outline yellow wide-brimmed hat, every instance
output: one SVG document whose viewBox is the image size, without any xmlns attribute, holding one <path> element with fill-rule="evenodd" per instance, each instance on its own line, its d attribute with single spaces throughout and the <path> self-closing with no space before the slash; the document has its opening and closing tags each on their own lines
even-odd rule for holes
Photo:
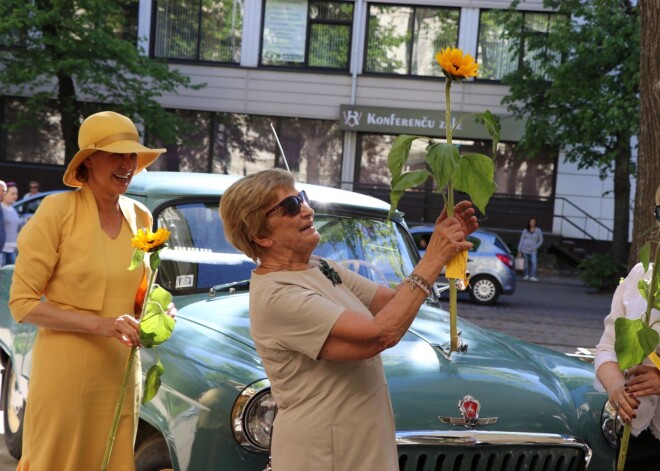
<svg viewBox="0 0 660 471">
<path fill-rule="evenodd" d="M 123 154 L 128 153 L 137 153 L 137 167 L 134 174 L 138 173 L 155 161 L 167 149 L 151 149 L 139 143 L 139 134 L 134 123 L 127 117 L 111 111 L 104 111 L 89 116 L 82 123 L 79 131 L 78 140 L 79 150 L 68 165 L 63 177 L 64 184 L 73 187 L 80 187 L 83 183 L 76 178 L 76 170 L 86 158 L 98 151 Z"/>
</svg>

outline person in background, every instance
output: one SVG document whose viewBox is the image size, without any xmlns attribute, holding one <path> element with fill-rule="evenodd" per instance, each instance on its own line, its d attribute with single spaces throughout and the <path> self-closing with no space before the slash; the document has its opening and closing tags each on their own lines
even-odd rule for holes
<svg viewBox="0 0 660 471">
<path fill-rule="evenodd" d="M 20 232 L 18 240 L 19 253 L 10 290 L 9 307 L 15 320 L 38 326 L 33 352 L 27 404 L 24 418 L 23 451 L 17 471 L 59 470 L 74 471 L 100 469 L 130 349 L 139 343 L 136 297 L 147 273 L 145 265 L 129 271 L 133 250 L 130 241 L 139 228 L 152 228 L 152 216 L 146 207 L 124 195 L 133 177 L 156 160 L 165 149 L 150 149 L 140 144 L 137 128 L 129 118 L 113 112 L 105 111 L 86 117 L 79 129 L 79 150 L 68 165 L 63 177 L 65 185 L 79 189 L 46 196 L 35 214 Z M 138 356 L 130 376 L 108 469 L 114 471 L 131 471 L 135 469 L 133 448 L 137 429 L 141 384 L 141 368 Z M 173 316 L 176 310 L 171 303 L 167 311 Z"/>
<path fill-rule="evenodd" d="M 29 181 L 29 190 L 23 197 L 23 199 L 34 197 L 41 195 L 39 182 L 35 180 Z M 36 210 L 42 200 L 38 200 L 27 205 L 26 212 L 32 215 Z"/>
<path fill-rule="evenodd" d="M 0 209 L 0 248 L 3 247 L 6 239 L 6 235 L 4 225 L 4 213 Z M 4 181 L 0 180 L 0 204 L 7 190 L 7 186 Z M 0 252 L 0 266 L 2 266 L 2 256 Z"/>
<path fill-rule="evenodd" d="M 15 263 L 17 251 L 17 237 L 21 220 L 17 211 L 13 208 L 13 204 L 18 200 L 18 188 L 14 182 L 8 182 L 6 185 L 7 188 L 2 199 L 2 203 L 3 223 L 5 235 L 5 241 L 2 247 L 1 262 L 2 266 Z"/>
<path fill-rule="evenodd" d="M 610 404 L 617 409 L 619 417 L 625 422 L 632 424 L 631 433 L 625 469 L 636 470 L 646 470 L 657 469 L 660 462 L 660 371 L 649 358 L 645 358 L 641 365 L 631 367 L 624 372 L 620 369 L 615 350 L 615 321 L 620 317 L 638 319 L 646 310 L 647 302 L 639 292 L 638 283 L 643 279 L 649 280 L 654 266 L 650 264 L 646 273 L 642 264 L 638 263 L 632 268 L 627 276 L 617 288 L 613 296 L 610 314 L 604 320 L 604 330 L 600 341 L 597 345 L 594 365 L 597 377 L 596 387 L 607 392 Z M 660 185 L 656 189 L 654 213 L 657 227 L 656 234 L 660 231 Z M 650 320 L 653 329 L 660 334 L 660 311 L 652 308 Z M 660 352 L 656 346 L 656 353 Z"/>
<path fill-rule="evenodd" d="M 40 185 L 38 181 L 34 180 L 33 180 L 29 182 L 29 187 L 28 185 L 29 191 L 23 196 L 23 200 L 24 199 L 31 197 L 40 195 Z"/>
<path fill-rule="evenodd" d="M 400 341 L 432 290 L 432 283 L 453 255 L 473 245 L 464 238 L 478 227 L 470 201 L 457 203 L 454 217 L 447 217 L 446 209 L 437 219 L 433 235 L 421 260 L 403 282 L 395 288 L 378 284 L 334 262 L 312 255 L 321 238 L 314 225 L 314 212 L 304 191 L 299 192 L 290 173 L 279 169 L 271 169 L 246 176 L 230 186 L 221 197 L 220 212 L 226 238 L 235 247 L 259 264 L 250 277 L 250 331 L 272 387 L 272 393 L 278 408 L 272 430 L 272 466 L 273 470 L 302 471 L 312 470 L 399 471 L 393 414 L 380 353 Z"/>
<path fill-rule="evenodd" d="M 537 222 L 536 218 L 530 218 L 527 227 L 522 231 L 517 250 L 522 254 L 525 260 L 524 280 L 538 281 L 537 276 L 537 260 L 538 250 L 542 245 L 544 240 L 541 229 L 537 226 Z"/>
</svg>

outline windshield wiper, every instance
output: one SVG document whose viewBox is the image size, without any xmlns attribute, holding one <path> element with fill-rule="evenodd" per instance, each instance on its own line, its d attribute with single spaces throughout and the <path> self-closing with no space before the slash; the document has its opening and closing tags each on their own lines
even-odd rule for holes
<svg viewBox="0 0 660 471">
<path fill-rule="evenodd" d="M 239 291 L 249 291 L 250 280 L 243 280 L 241 281 L 231 282 L 218 285 L 211 287 L 209 291 L 209 296 L 214 297 L 218 293 L 233 293 Z"/>
</svg>

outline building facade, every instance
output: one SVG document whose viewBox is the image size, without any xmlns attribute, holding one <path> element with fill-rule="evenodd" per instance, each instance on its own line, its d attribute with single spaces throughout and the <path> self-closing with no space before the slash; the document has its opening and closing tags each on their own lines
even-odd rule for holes
<svg viewBox="0 0 660 471">
<path fill-rule="evenodd" d="M 466 119 L 453 135 L 462 153 L 473 151 L 494 156 L 497 189 L 483 217 L 482 226 L 518 232 L 531 216 L 538 218 L 541 229 L 570 237 L 593 237 L 609 241 L 613 207 L 609 181 L 563 163 L 561 157 L 549 152 L 527 161 L 517 157 L 514 146 L 523 133 L 524 123 L 511 117 L 501 102 L 509 90 L 499 80 L 523 59 L 511 56 L 509 43 L 501 39 L 503 24 L 501 16 L 509 5 L 509 0 L 207 0 L 140 0 L 135 16 L 140 46 L 152 57 L 163 59 L 204 88 L 162 97 L 162 104 L 194 124 L 195 132 L 168 148 L 168 153 L 153 166 L 153 170 L 226 173 L 241 175 L 272 166 L 289 167 L 299 181 L 352 189 L 388 200 L 390 185 L 387 155 L 395 136 L 403 132 L 442 139 L 445 135 L 444 77 L 433 56 L 442 48 L 455 45 L 476 58 L 480 70 L 478 78 L 451 87 L 452 118 L 488 109 L 501 120 L 501 141 L 494 155 L 489 138 L 479 124 Z M 13 171 L 27 180 L 37 176 L 57 187 L 64 163 L 63 146 L 57 137 L 57 115 L 43 117 L 52 124 L 51 132 L 33 133 L 27 130 L 9 135 L 0 144 L 2 174 Z M 427 187 L 406 193 L 399 206 L 411 223 L 434 221 L 443 201 L 428 183 Z M 542 0 L 527 0 L 516 14 L 524 16 L 527 34 L 545 35 L 553 23 L 553 13 L 543 9 Z M 11 122 L 12 106 L 20 106 L 20 97 L 5 97 L 1 119 Z"/>
</svg>

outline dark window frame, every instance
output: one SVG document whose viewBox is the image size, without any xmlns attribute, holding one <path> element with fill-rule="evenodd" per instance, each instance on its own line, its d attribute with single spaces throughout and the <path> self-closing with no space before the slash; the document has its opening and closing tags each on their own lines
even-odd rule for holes
<svg viewBox="0 0 660 471">
<path fill-rule="evenodd" d="M 240 66 L 240 61 L 214 61 L 200 58 L 203 52 L 201 43 L 203 35 L 202 30 L 203 23 L 202 18 L 203 14 L 202 7 L 203 0 L 198 0 L 197 23 L 198 33 L 196 39 L 194 59 L 176 58 L 156 55 L 157 31 L 157 20 L 158 0 L 153 0 L 151 7 L 150 37 L 149 46 L 149 57 L 153 59 L 163 60 L 169 63 L 193 64 L 197 65 L 224 66 L 236 67 Z"/>
<path fill-rule="evenodd" d="M 519 52 L 516 58 L 517 70 L 525 65 L 525 42 L 528 37 L 535 36 L 548 36 L 550 33 L 549 29 L 552 21 L 548 21 L 548 28 L 544 33 L 536 31 L 532 31 L 525 27 L 525 15 L 546 15 L 548 20 L 558 15 L 556 12 L 548 11 L 538 11 L 518 10 L 515 12 L 510 12 L 506 10 L 496 9 L 480 9 L 479 14 L 479 21 L 477 35 L 477 45 L 475 61 L 480 65 L 480 42 L 482 26 L 482 14 L 486 12 L 499 11 L 503 13 L 513 13 L 522 15 L 522 28 L 518 33 L 517 40 L 523 42 L 515 47 L 519 47 Z M 474 78 L 476 82 L 492 83 L 502 83 L 502 79 L 487 78 L 478 75 Z"/>
<path fill-rule="evenodd" d="M 305 56 L 303 65 L 297 65 L 294 63 L 280 65 L 263 63 L 263 55 L 264 29 L 266 21 L 266 5 L 268 0 L 262 2 L 258 67 L 281 70 L 300 71 L 349 73 L 351 67 L 352 55 L 353 28 L 355 20 L 355 2 L 343 2 L 336 0 L 307 0 L 307 23 L 305 35 Z M 348 26 L 349 33 L 348 38 L 347 65 L 345 68 L 324 67 L 312 66 L 309 65 L 310 42 L 312 27 L 313 24 Z M 312 3 L 352 3 L 353 9 L 350 21 L 332 20 L 328 20 L 324 19 L 320 20 L 311 18 L 310 13 Z"/>
<path fill-rule="evenodd" d="M 443 10 L 454 10 L 458 11 L 456 43 L 453 47 L 457 47 L 460 34 L 460 23 L 462 11 L 461 7 L 426 5 L 415 5 L 391 3 L 369 2 L 365 17 L 364 51 L 362 65 L 362 73 L 366 75 L 384 77 L 393 77 L 400 78 L 409 77 L 417 79 L 435 80 L 439 78 L 444 79 L 444 75 L 419 75 L 411 73 L 413 48 L 413 39 L 407 47 L 407 63 L 408 65 L 406 74 L 367 71 L 367 65 L 369 46 L 369 23 L 371 16 L 370 12 L 372 6 L 403 7 L 412 9 L 412 18 L 416 19 L 416 11 L 418 8 Z M 415 25 L 413 22 L 413 36 L 414 38 Z"/>
</svg>

